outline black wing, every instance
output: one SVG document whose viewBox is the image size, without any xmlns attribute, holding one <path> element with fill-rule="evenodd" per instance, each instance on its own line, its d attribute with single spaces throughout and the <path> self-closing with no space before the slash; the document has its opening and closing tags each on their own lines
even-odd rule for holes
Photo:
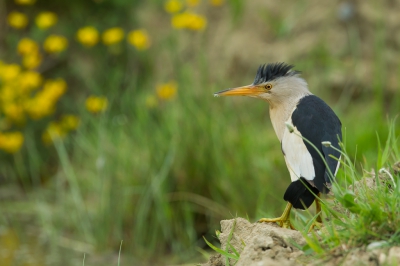
<svg viewBox="0 0 400 266">
<path fill-rule="evenodd" d="M 340 120 L 329 106 L 321 99 L 314 95 L 309 95 L 301 99 L 298 104 L 292 115 L 292 123 L 297 128 L 304 138 L 308 139 L 318 150 L 323 155 L 332 174 L 334 175 L 339 162 L 328 155 L 332 155 L 337 158 L 340 158 L 340 153 L 329 147 L 326 147 L 320 143 L 326 141 L 332 142 L 330 144 L 338 149 L 340 149 L 339 143 L 342 139 L 341 124 Z M 303 140 L 308 150 L 312 157 L 315 173 L 314 185 L 318 188 L 319 191 L 327 193 L 329 185 L 334 180 L 331 180 L 329 173 L 321 157 L 318 153 L 316 149 L 307 142 Z"/>
</svg>

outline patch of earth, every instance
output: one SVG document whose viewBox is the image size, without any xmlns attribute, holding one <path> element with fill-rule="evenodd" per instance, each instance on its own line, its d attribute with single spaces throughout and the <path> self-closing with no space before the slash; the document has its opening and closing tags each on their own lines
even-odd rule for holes
<svg viewBox="0 0 400 266">
<path fill-rule="evenodd" d="M 354 266 L 359 266 L 400 265 L 400 247 L 383 248 L 379 245 L 370 245 L 367 247 L 351 250 L 339 249 L 330 256 L 326 258 L 318 259 L 309 255 L 305 255 L 298 247 L 307 244 L 301 233 L 295 230 L 280 228 L 277 224 L 267 223 L 251 223 L 247 220 L 242 218 L 221 221 L 221 231 L 219 238 L 221 243 L 221 247 L 224 251 L 228 243 L 229 236 L 234 226 L 234 229 L 229 243 L 241 255 L 237 263 L 234 259 L 229 259 L 229 264 L 239 266 L 269 266 L 320 265 L 335 266 L 333 265 Z M 201 266 L 226 266 L 225 257 L 219 253 L 210 257 L 209 261 Z M 229 252 L 233 254 L 232 249 Z"/>
</svg>

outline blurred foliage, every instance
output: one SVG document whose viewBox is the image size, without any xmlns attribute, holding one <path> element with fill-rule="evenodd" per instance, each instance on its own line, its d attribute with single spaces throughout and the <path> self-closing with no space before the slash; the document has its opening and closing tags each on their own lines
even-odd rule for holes
<svg viewBox="0 0 400 266">
<path fill-rule="evenodd" d="M 311 90 L 328 102 L 341 117 L 345 133 L 345 144 L 350 156 L 363 161 L 363 167 L 370 168 L 369 162 L 376 157 L 377 144 L 376 135 L 387 136 L 387 116 L 391 118 L 398 114 L 399 99 L 397 78 L 391 78 L 400 67 L 386 67 L 384 63 L 386 32 L 384 23 L 376 24 L 373 48 L 363 47 L 369 27 L 359 28 L 356 19 L 362 19 L 362 7 L 352 5 L 349 12 L 345 7 L 329 8 L 300 1 L 293 5 L 282 5 L 267 1 L 251 4 L 241 0 L 156 0 L 150 1 L 104 0 L 81 1 L 8 0 L 0 3 L 0 141 L 0 181 L 4 189 L 1 204 L 5 238 L 12 236 L 15 249 L 27 249 L 22 244 L 28 238 L 48 252 L 34 252 L 40 255 L 37 265 L 47 264 L 76 265 L 86 252 L 88 260 L 110 251 L 117 252 L 123 239 L 122 254 L 131 262 L 149 260 L 154 266 L 157 256 L 176 254 L 179 262 L 195 255 L 195 247 L 206 245 L 200 236 L 212 233 L 220 220 L 238 215 L 254 219 L 279 213 L 283 204 L 282 195 L 290 179 L 274 132 L 268 121 L 267 108 L 265 102 L 248 99 L 213 99 L 212 93 L 227 87 L 250 83 L 259 64 L 278 60 L 296 64 L 296 69 L 302 70 Z M 315 6 L 329 11 L 323 16 L 303 16 L 309 8 L 314 15 L 322 13 Z"/>
<path fill-rule="evenodd" d="M 7 2 L 3 5 L 9 9 L 6 22 L 8 26 L 7 33 L 1 43 L 2 51 L 14 51 L 3 54 L 0 63 L 1 124 L 0 147 L 4 152 L 13 154 L 18 153 L 25 160 L 29 160 L 24 142 L 25 138 L 30 138 L 31 143 L 35 147 L 38 164 L 32 165 L 36 178 L 43 173 L 42 169 L 47 167 L 45 162 L 50 154 L 54 152 L 48 146 L 52 139 L 64 138 L 79 125 L 78 106 L 69 104 L 92 93 L 98 94 L 104 92 L 93 90 L 92 86 L 87 86 L 72 76 L 76 74 L 69 64 L 72 58 L 83 52 L 91 62 L 102 53 L 107 52 L 115 56 L 121 56 L 127 52 L 126 47 L 120 43 L 125 38 L 125 30 L 119 27 L 104 28 L 109 23 L 100 22 L 96 19 L 86 19 L 84 26 L 79 25 L 79 19 L 75 17 L 76 13 L 63 11 L 63 1 L 42 6 L 40 1 L 26 1 Z M 128 39 L 130 44 L 139 50 L 147 50 L 150 46 L 149 37 L 144 29 L 130 31 Z M 68 8 L 79 9 L 88 4 L 85 10 L 91 10 L 89 6 L 96 7 L 98 11 L 109 5 L 115 9 L 120 9 L 122 4 L 117 1 L 99 4 L 89 1 L 85 3 L 78 1 L 70 4 Z M 106 108 L 107 99 L 103 97 L 89 96 L 86 101 L 86 108 L 94 114 Z M 7 167 L 2 169 L 2 175 L 9 183 L 13 179 L 26 180 L 30 176 L 20 176 L 28 174 L 22 172 L 18 173 Z M 105 46 L 88 50 L 99 42 L 99 32 L 93 25 L 105 29 L 100 37 Z M 112 23 L 120 23 L 126 26 L 126 22 L 122 23 L 129 15 L 129 10 L 121 14 L 120 20 Z M 2 154 L 8 164 L 12 159 L 12 155 Z M 66 22 L 70 20 L 76 22 L 76 27 Z M 136 2 L 130 2 L 132 9 L 136 6 Z M 24 186 L 33 182 L 22 181 Z"/>
</svg>

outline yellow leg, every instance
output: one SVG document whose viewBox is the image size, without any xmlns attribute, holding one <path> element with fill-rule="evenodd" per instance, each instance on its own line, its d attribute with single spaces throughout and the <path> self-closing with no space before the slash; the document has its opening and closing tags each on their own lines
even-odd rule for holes
<svg viewBox="0 0 400 266">
<path fill-rule="evenodd" d="M 321 228 L 323 224 L 322 223 L 322 217 L 321 208 L 321 204 L 319 199 L 321 194 L 319 192 L 316 199 L 315 197 L 316 211 L 316 212 L 318 215 L 315 220 L 310 227 L 309 232 L 315 228 L 316 227 Z"/>
<path fill-rule="evenodd" d="M 296 229 L 291 225 L 290 220 L 290 213 L 292 206 L 292 204 L 291 203 L 287 203 L 286 207 L 281 217 L 275 218 L 263 218 L 258 221 L 258 222 L 271 223 L 277 223 L 283 228 L 287 228 Z"/>
</svg>

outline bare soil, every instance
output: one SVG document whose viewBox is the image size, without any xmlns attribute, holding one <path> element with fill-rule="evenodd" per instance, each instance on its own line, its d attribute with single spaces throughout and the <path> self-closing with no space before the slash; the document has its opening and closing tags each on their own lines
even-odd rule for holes
<svg viewBox="0 0 400 266">
<path fill-rule="evenodd" d="M 305 245 L 306 241 L 299 231 L 282 228 L 275 224 L 267 223 L 251 223 L 247 220 L 242 218 L 221 221 L 221 234 L 218 236 L 221 243 L 221 247 L 224 251 L 228 243 L 229 236 L 234 225 L 232 237 L 229 243 L 240 253 L 240 257 L 237 263 L 234 259 L 229 259 L 229 265 L 244 266 L 262 266 L 266 265 L 271 266 L 320 265 L 335 266 L 333 265 L 357 266 L 400 265 L 400 247 L 380 248 L 378 244 L 375 248 L 372 246 L 350 250 L 338 250 L 328 257 L 324 258 L 317 258 L 306 254 L 297 247 Z M 226 266 L 226 259 L 222 254 L 217 254 L 210 257 L 209 261 L 201 266 Z M 232 253 L 232 249 L 227 249 Z"/>
</svg>

